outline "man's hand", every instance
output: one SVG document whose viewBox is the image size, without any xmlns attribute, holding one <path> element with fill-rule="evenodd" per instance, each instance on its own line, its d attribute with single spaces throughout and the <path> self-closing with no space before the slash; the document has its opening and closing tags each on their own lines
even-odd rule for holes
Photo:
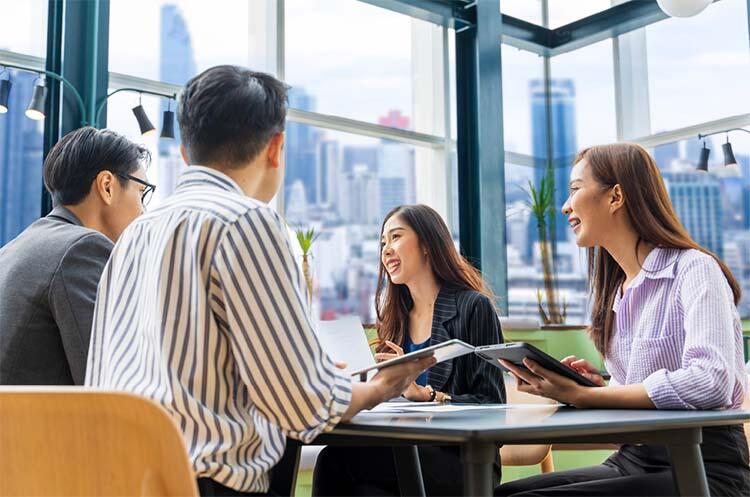
<svg viewBox="0 0 750 497">
<path fill-rule="evenodd" d="M 349 407 L 342 417 L 342 421 L 347 421 L 363 409 L 370 409 L 380 403 L 400 395 L 413 383 L 420 373 L 436 363 L 434 356 L 429 356 L 385 368 L 381 370 L 370 380 L 366 383 L 352 383 L 352 397 Z"/>
<path fill-rule="evenodd" d="M 405 398 L 411 401 L 428 401 L 430 398 L 430 390 L 427 388 L 417 384 L 416 382 L 412 382 L 402 393 Z M 386 340 L 385 343 L 393 352 L 389 353 L 386 352 L 376 353 L 375 358 L 377 362 L 381 362 L 395 358 L 404 355 L 404 349 L 391 341 Z"/>
<path fill-rule="evenodd" d="M 420 387 L 414 382 L 421 372 L 435 364 L 436 360 L 434 356 L 430 356 L 381 369 L 368 383 L 372 384 L 381 395 L 374 405 L 400 395 L 413 386 Z"/>
</svg>

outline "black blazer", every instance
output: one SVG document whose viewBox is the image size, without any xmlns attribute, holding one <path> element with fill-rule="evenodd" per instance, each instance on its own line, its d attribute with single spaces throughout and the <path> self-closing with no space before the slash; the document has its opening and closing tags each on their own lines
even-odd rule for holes
<svg viewBox="0 0 750 497">
<path fill-rule="evenodd" d="M 498 316 L 490 299 L 476 291 L 458 289 L 444 286 L 439 293 L 434 306 L 430 346 L 455 338 L 475 346 L 503 343 L 503 339 Z M 436 364 L 428 370 L 427 381 L 435 390 L 450 394 L 455 403 L 506 403 L 506 396 L 502 371 L 474 354 L 467 355 Z"/>
</svg>

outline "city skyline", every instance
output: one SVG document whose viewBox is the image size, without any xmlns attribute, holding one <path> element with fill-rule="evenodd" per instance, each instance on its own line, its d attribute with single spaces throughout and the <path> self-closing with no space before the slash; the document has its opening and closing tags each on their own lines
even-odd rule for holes
<svg viewBox="0 0 750 497">
<path fill-rule="evenodd" d="M 321 228 L 318 280 L 322 316 L 329 310 L 355 312 L 372 317 L 372 294 L 378 265 L 378 224 L 391 205 L 418 202 L 415 147 L 291 122 L 287 129 L 287 174 L 283 195 L 287 217 L 297 224 L 311 224 Z M 423 26 L 403 16 L 369 5 L 352 2 L 336 14 L 369 21 L 367 29 L 377 31 L 380 26 L 392 25 L 388 36 L 372 38 L 349 27 L 334 34 L 322 28 L 336 21 L 331 5 L 293 0 L 287 10 L 286 74 L 293 88 L 289 101 L 302 92 L 308 101 L 294 102 L 291 107 L 323 114 L 342 115 L 397 128 L 412 129 L 416 120 L 412 54 L 403 47 L 413 42 L 414 30 Z M 222 10 L 208 9 L 199 2 L 185 0 L 126 3 L 116 0 L 112 4 L 110 70 L 180 84 L 207 66 L 230 61 L 273 72 L 276 68 L 265 43 L 273 38 L 255 6 L 268 3 L 233 1 L 236 16 L 225 19 L 233 42 L 218 43 L 206 25 L 227 17 Z M 727 82 L 726 89 L 686 106 L 656 95 L 685 92 L 726 75 L 748 54 L 738 55 L 736 25 L 729 16 L 732 2 L 719 2 L 697 19 L 664 21 L 644 30 L 650 42 L 646 64 L 658 91 L 651 96 L 652 131 L 672 128 L 737 111 L 736 102 L 746 102 L 737 91 L 745 72 Z M 610 92 L 611 74 L 603 75 L 595 54 L 611 53 L 611 39 L 591 47 L 552 58 L 552 82 L 571 81 L 570 91 L 586 97 L 577 99 L 575 108 L 553 106 L 553 157 L 560 159 L 589 144 L 612 139 L 614 131 L 614 99 Z M 504 92 L 506 147 L 542 159 L 547 154 L 536 134 L 545 131 L 531 86 L 540 74 L 541 60 L 532 53 L 503 47 Z M 705 243 L 720 250 L 746 282 L 750 280 L 745 234 L 750 228 L 750 168 L 743 163 L 743 178 L 712 180 L 713 213 L 719 212 L 724 233 L 720 242 L 715 232 Z M 530 292 L 515 302 L 533 315 L 539 274 L 531 218 L 519 213 L 517 219 L 508 218 L 508 271 L 512 295 Z M 118 94 L 110 100 L 109 125 L 158 151 L 149 175 L 156 182 L 159 197 L 170 193 L 184 164 L 176 149 L 180 142 L 140 137 L 132 119 L 133 95 Z M 717 64 L 714 72 L 701 71 L 686 81 L 679 71 L 669 75 L 662 67 L 672 67 L 673 54 L 662 48 L 678 42 L 691 47 L 697 42 L 677 26 L 699 26 L 726 20 L 725 49 L 711 36 L 687 59 L 702 69 L 712 60 Z M 569 239 L 568 226 L 557 218 L 558 256 L 567 262 L 558 268 L 566 275 L 560 291 L 580 293 L 580 252 Z M 509 211 L 523 201 L 528 179 L 537 181 L 543 170 L 506 164 L 506 193 Z M 653 153 L 663 171 L 675 161 L 694 161 L 697 157 L 697 139 L 682 144 L 656 147 Z M 555 167 L 556 205 L 567 196 L 568 163 Z M 160 118 L 167 101 L 144 95 L 144 103 L 150 116 Z M 147 14 L 138 39 L 130 37 L 128 20 Z M 731 136 L 739 160 L 750 148 L 750 138 Z M 41 147 L 38 159 L 32 159 L 35 148 L 23 144 L 35 165 L 28 170 L 41 177 Z M 41 178 L 34 186 L 37 198 L 23 212 L 35 212 L 40 202 Z M 453 170 L 453 189 L 447 196 L 456 204 L 456 174 Z M 684 223 L 699 237 L 695 219 Z M 715 149 L 710 166 L 715 169 L 719 159 Z M 717 150 L 722 137 L 709 139 Z M 553 92 L 553 102 L 564 102 L 564 98 Z M 13 142 L 34 142 L 29 140 L 14 135 Z M 518 227 L 518 218 L 526 226 L 525 234 Z M 0 163 L 0 174 L 10 168 Z M 343 35 L 350 43 L 337 43 Z M 159 50 L 152 50 L 158 38 Z"/>
</svg>

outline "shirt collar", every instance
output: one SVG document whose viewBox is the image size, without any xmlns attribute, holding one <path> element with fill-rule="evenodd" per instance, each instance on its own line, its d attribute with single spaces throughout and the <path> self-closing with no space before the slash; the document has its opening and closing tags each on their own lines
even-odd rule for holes
<svg viewBox="0 0 750 497">
<path fill-rule="evenodd" d="M 645 279 L 655 280 L 664 279 L 674 279 L 676 272 L 676 263 L 680 256 L 680 249 L 671 249 L 656 247 L 648 254 L 643 263 L 642 268 L 628 289 L 631 290 L 641 285 Z M 621 286 L 618 286 L 613 304 L 613 311 L 618 313 L 622 298 L 622 293 Z"/>
<path fill-rule="evenodd" d="M 66 208 L 59 205 L 54 207 L 52 211 L 48 214 L 48 217 L 56 217 L 61 218 L 65 220 L 74 225 L 83 226 L 82 222 L 80 220 L 73 212 Z"/>
<path fill-rule="evenodd" d="M 456 288 L 448 285 L 443 285 L 440 290 L 435 302 L 435 305 L 433 311 L 434 319 L 439 323 L 443 323 L 451 319 L 457 314 L 456 295 Z"/>
<path fill-rule="evenodd" d="M 235 181 L 223 173 L 215 169 L 198 165 L 190 165 L 180 176 L 177 186 L 177 191 L 200 187 L 211 186 L 219 188 L 223 190 L 236 193 L 245 196 L 244 192 Z"/>
</svg>

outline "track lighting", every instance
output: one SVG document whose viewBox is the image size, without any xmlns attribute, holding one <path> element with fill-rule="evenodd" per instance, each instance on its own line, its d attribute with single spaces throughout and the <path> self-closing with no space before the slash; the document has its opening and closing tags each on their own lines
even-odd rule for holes
<svg viewBox="0 0 750 497">
<path fill-rule="evenodd" d="M 44 80 L 40 76 L 35 83 L 31 99 L 25 113 L 28 118 L 35 120 L 41 120 L 45 118 L 45 114 L 44 114 L 47 90 Z"/>
<path fill-rule="evenodd" d="M 733 128 L 731 129 L 704 134 L 699 134 L 698 138 L 703 140 L 703 146 L 700 152 L 700 156 L 698 161 L 697 170 L 706 172 L 708 169 L 708 159 L 710 152 L 705 143 L 705 138 L 709 136 L 722 133 L 726 133 L 726 142 L 722 145 L 722 149 L 725 169 L 731 176 L 739 174 L 739 167 L 733 151 L 732 146 L 729 140 L 729 132 L 734 131 L 742 131 L 750 134 L 750 131 L 743 128 Z"/>
<path fill-rule="evenodd" d="M 164 111 L 163 116 L 162 127 L 160 137 L 163 138 L 175 138 L 174 129 L 174 113 L 171 109 L 171 103 L 172 99 L 170 98 L 168 102 L 168 108 Z"/>
<path fill-rule="evenodd" d="M 0 113 L 7 113 L 8 109 L 9 94 L 12 86 L 10 79 L 0 79 Z"/>
<path fill-rule="evenodd" d="M 155 133 L 155 128 L 151 122 L 146 114 L 141 102 L 141 95 L 139 95 L 139 102 L 138 106 L 134 107 L 132 111 L 136 118 L 142 135 L 145 136 L 149 136 Z"/>
</svg>

